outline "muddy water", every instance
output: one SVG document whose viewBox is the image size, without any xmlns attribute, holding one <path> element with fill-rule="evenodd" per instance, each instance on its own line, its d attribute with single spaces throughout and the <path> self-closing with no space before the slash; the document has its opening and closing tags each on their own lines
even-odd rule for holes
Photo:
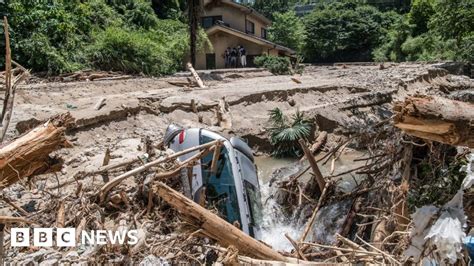
<svg viewBox="0 0 474 266">
<path fill-rule="evenodd" d="M 290 251 L 293 247 L 284 235 L 287 234 L 292 238 L 298 240 L 304 228 L 304 224 L 298 224 L 295 219 L 287 219 L 283 214 L 280 208 L 270 196 L 275 193 L 275 185 L 270 186 L 270 180 L 273 172 L 282 168 L 286 168 L 286 175 L 296 172 L 298 168 L 296 164 L 297 160 L 293 159 L 278 159 L 266 156 L 256 157 L 256 163 L 258 168 L 263 203 L 263 227 L 262 240 L 274 248 L 278 250 Z M 348 210 L 349 205 L 345 203 L 328 206 L 322 209 L 320 213 L 326 213 L 316 218 L 313 230 L 313 234 L 308 235 L 308 241 L 314 237 L 325 242 L 332 242 L 335 234 L 342 225 L 342 223 L 337 222 L 339 217 L 344 217 Z M 354 162 L 354 159 L 360 158 L 364 156 L 363 152 L 348 150 L 341 155 L 339 159 L 335 161 L 333 175 L 361 166 L 364 162 Z M 338 190 L 341 193 L 351 191 L 363 177 L 347 175 L 342 175 L 342 179 L 338 184 Z M 324 176 L 331 176 L 331 160 L 325 164 L 319 163 L 320 169 Z M 309 178 L 309 172 L 302 177 L 302 180 Z"/>
</svg>

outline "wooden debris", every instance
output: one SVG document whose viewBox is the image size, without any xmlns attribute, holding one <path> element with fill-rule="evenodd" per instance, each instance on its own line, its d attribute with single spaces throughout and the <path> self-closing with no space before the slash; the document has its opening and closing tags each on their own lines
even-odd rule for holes
<svg viewBox="0 0 474 266">
<path fill-rule="evenodd" d="M 53 163 L 49 155 L 52 152 L 61 148 L 73 146 L 66 140 L 64 133 L 67 127 L 73 120 L 70 114 L 66 113 L 54 117 L 47 122 L 35 128 L 26 134 L 18 138 L 11 142 L 0 147 L 0 190 L 16 182 L 24 177 L 29 177 L 50 171 L 49 166 Z"/>
<path fill-rule="evenodd" d="M 299 140 L 300 145 L 302 148 L 306 157 L 308 160 L 312 169 L 314 177 L 315 178 L 319 188 L 319 190 L 321 193 L 326 186 L 326 182 L 320 170 L 314 157 L 311 153 L 307 147 L 305 142 L 303 140 Z"/>
<path fill-rule="evenodd" d="M 105 97 L 101 97 L 97 103 L 95 104 L 94 109 L 94 110 L 98 111 L 99 110 L 104 106 L 106 105 L 106 99 Z"/>
<path fill-rule="evenodd" d="M 249 236 L 234 226 L 208 210 L 161 182 L 158 182 L 154 185 L 154 189 L 158 195 L 170 205 L 178 210 L 183 215 L 189 218 L 193 221 L 211 237 L 225 247 L 234 246 L 243 254 L 248 254 L 260 259 L 267 259 L 280 261 L 284 262 L 288 260 L 283 256 L 269 247 Z"/>
<path fill-rule="evenodd" d="M 328 188 L 328 184 L 327 182 L 322 192 L 317 205 L 313 212 L 312 216 L 311 217 L 307 223 L 303 232 L 303 233 L 300 238 L 299 241 L 301 243 L 305 241 L 307 236 L 311 230 L 315 221 L 317 214 L 322 205 L 322 203 L 326 195 Z"/>
<path fill-rule="evenodd" d="M 110 150 L 111 149 L 107 148 L 104 155 L 102 166 L 106 166 L 109 165 L 110 159 L 111 159 Z"/>
<path fill-rule="evenodd" d="M 59 228 L 63 228 L 65 224 L 65 203 L 64 201 L 60 201 L 58 211 L 56 222 L 56 227 Z"/>
<path fill-rule="evenodd" d="M 185 154 L 198 150 L 205 149 L 209 149 L 215 145 L 218 141 L 214 141 L 202 145 L 187 149 L 183 151 L 175 153 L 172 155 L 162 158 L 156 160 L 148 163 L 125 173 L 119 176 L 105 184 L 101 189 L 99 193 L 100 202 L 103 203 L 108 192 L 122 181 L 129 177 L 144 171 L 154 166 L 170 160 L 175 159 Z"/>
<path fill-rule="evenodd" d="M 133 78 L 133 76 L 129 75 L 125 75 L 119 72 L 106 71 L 86 70 L 81 70 L 83 71 L 78 71 L 70 73 L 66 73 L 58 76 L 49 78 L 49 81 L 67 82 L 84 81 L 96 81 L 117 80 L 121 80 Z"/>
<path fill-rule="evenodd" d="M 5 15 L 4 18 L 4 29 L 5 35 L 6 55 L 5 64 L 6 68 L 5 73 L 5 82 L 6 88 L 2 114 L 1 115 L 1 126 L 2 126 L 0 134 L 0 145 L 4 140 L 6 135 L 13 111 L 14 102 L 14 98 L 17 86 L 29 76 L 29 72 L 24 68 L 18 65 L 21 73 L 14 76 L 14 72 L 11 68 L 12 63 L 11 56 L 8 21 Z"/>
<path fill-rule="evenodd" d="M 299 80 L 293 77 L 292 76 L 291 80 L 296 83 L 299 84 L 303 83 Z"/>
<path fill-rule="evenodd" d="M 30 214 L 27 212 L 20 206 L 16 203 L 14 202 L 5 195 L 0 195 L 0 200 L 2 200 L 9 205 L 15 209 L 23 216 L 27 216 Z"/>
<path fill-rule="evenodd" d="M 315 141 L 311 146 L 310 149 L 311 154 L 314 155 L 319 151 L 326 142 L 328 134 L 326 131 L 320 131 Z M 306 154 L 304 154 L 302 158 L 300 160 L 301 162 L 305 160 L 306 156 Z"/>
<path fill-rule="evenodd" d="M 221 151 L 221 145 L 222 144 L 218 143 L 215 148 L 214 150 L 213 159 L 211 165 L 211 171 L 212 173 L 216 173 L 217 172 L 217 168 L 220 155 Z"/>
<path fill-rule="evenodd" d="M 187 63 L 187 67 L 188 69 L 192 74 L 197 83 L 200 88 L 206 88 L 206 87 L 196 71 L 193 67 L 191 63 Z"/>
<path fill-rule="evenodd" d="M 232 116 L 229 108 L 229 104 L 226 102 L 225 97 L 222 97 L 219 101 L 219 102 L 215 110 L 217 121 L 216 125 L 217 125 L 224 129 L 232 129 Z"/>
<path fill-rule="evenodd" d="M 409 97 L 403 102 L 399 102 L 395 103 L 394 109 L 396 113 L 394 120 L 395 126 L 401 129 L 408 134 L 424 139 L 457 146 L 466 146 L 474 149 L 474 104 L 468 103 L 434 96 L 432 97 Z"/>
<path fill-rule="evenodd" d="M 195 82 L 194 82 L 187 80 L 186 81 L 180 80 L 167 80 L 168 83 L 174 86 L 181 87 L 185 87 L 189 88 L 194 87 L 198 87 L 199 85 Z"/>
<path fill-rule="evenodd" d="M 19 223 L 28 224 L 34 224 L 33 222 L 29 220 L 22 217 L 16 217 L 4 216 L 0 216 L 0 224 L 8 225 L 13 224 Z"/>
</svg>

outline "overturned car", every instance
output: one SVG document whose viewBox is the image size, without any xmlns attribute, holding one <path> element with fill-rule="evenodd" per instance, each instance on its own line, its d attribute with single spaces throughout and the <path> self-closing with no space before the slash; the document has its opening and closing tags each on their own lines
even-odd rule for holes
<svg viewBox="0 0 474 266">
<path fill-rule="evenodd" d="M 217 165 L 217 170 L 213 173 L 211 169 L 213 154 L 211 153 L 201 159 L 200 164 L 194 165 L 192 178 L 188 178 L 188 174 L 183 172 L 182 177 L 185 194 L 196 202 L 207 202 L 207 208 L 216 208 L 221 216 L 229 222 L 239 227 L 247 234 L 257 239 L 261 238 L 260 226 L 262 206 L 256 165 L 250 147 L 240 138 L 233 137 L 229 140 L 214 132 L 200 128 L 184 129 L 175 125 L 170 125 L 167 129 L 164 140 L 165 145 L 176 152 L 217 140 L 222 140 L 223 144 Z M 184 161 L 197 153 L 197 151 L 179 157 L 179 161 Z"/>
</svg>

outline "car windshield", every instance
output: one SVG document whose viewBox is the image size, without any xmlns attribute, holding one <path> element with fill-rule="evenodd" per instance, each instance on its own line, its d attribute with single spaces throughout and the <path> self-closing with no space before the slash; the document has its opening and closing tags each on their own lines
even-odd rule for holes
<svg viewBox="0 0 474 266">
<path fill-rule="evenodd" d="M 254 186 L 247 181 L 244 181 L 244 185 L 245 187 L 246 193 L 250 207 L 251 221 L 251 225 L 254 226 L 259 226 L 262 222 L 262 213 L 261 196 L 259 190 Z"/>
<path fill-rule="evenodd" d="M 253 235 L 253 227 L 259 227 L 262 222 L 262 212 L 261 197 L 260 193 L 259 188 L 252 184 L 258 184 L 257 170 L 254 164 L 247 156 L 240 152 L 241 151 L 236 150 L 236 153 L 238 156 L 242 171 L 242 175 L 244 179 L 244 185 L 245 193 L 247 197 L 247 202 L 249 203 L 250 219 L 250 235 Z"/>
<path fill-rule="evenodd" d="M 211 168 L 213 153 L 211 153 L 204 157 L 201 161 L 203 184 L 206 189 L 206 198 L 210 208 L 216 207 L 219 213 L 219 214 L 229 222 L 235 224 L 237 221 L 241 226 L 241 220 L 234 178 L 228 152 L 226 148 L 222 147 L 217 165 L 217 169 L 216 173 L 212 173 Z M 200 139 L 200 144 L 204 144 L 215 140 L 201 134 Z"/>
</svg>

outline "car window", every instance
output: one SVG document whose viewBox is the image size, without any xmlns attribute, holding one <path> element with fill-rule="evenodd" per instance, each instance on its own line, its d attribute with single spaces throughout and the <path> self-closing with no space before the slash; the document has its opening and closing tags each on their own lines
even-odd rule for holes
<svg viewBox="0 0 474 266">
<path fill-rule="evenodd" d="M 254 226 L 259 226 L 262 222 L 262 208 L 260 190 L 246 180 L 244 182 L 244 186 L 246 191 L 247 199 L 249 203 L 250 207 L 251 225 Z"/>
<path fill-rule="evenodd" d="M 201 160 L 203 184 L 206 189 L 206 197 L 209 207 L 216 207 L 221 216 L 231 223 L 237 222 L 241 225 L 241 221 L 240 212 L 233 173 L 232 170 L 232 166 L 227 149 L 223 146 L 221 149 L 221 153 L 217 165 L 217 169 L 216 173 L 211 173 L 211 166 L 213 157 L 213 153 L 210 153 Z M 200 139 L 200 144 L 204 144 L 215 140 L 201 134 Z"/>
</svg>

